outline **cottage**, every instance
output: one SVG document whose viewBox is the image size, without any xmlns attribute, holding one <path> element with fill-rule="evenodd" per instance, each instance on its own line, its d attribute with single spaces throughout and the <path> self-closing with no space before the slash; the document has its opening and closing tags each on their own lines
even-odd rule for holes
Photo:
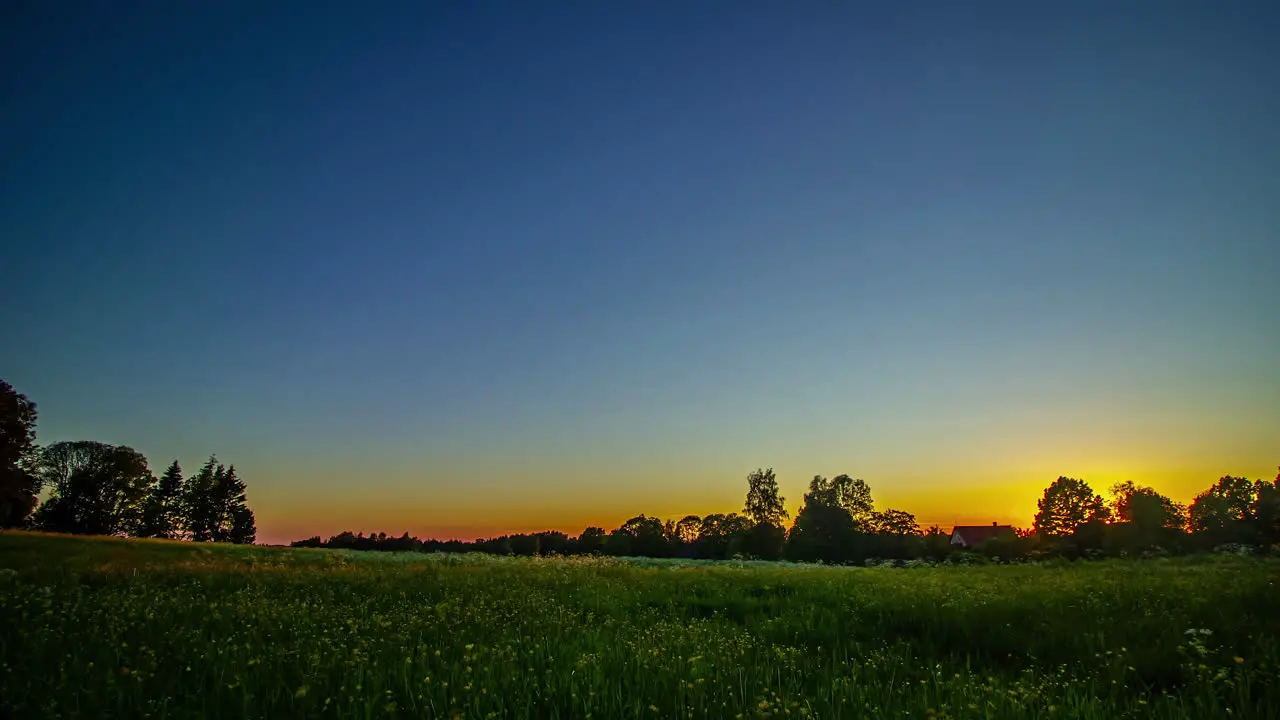
<svg viewBox="0 0 1280 720">
<path fill-rule="evenodd" d="M 961 548 L 972 548 L 985 541 L 998 537 L 1014 537 L 1015 533 L 1011 525 L 999 525 L 995 521 L 989 526 L 955 526 L 951 535 L 950 544 Z"/>
</svg>

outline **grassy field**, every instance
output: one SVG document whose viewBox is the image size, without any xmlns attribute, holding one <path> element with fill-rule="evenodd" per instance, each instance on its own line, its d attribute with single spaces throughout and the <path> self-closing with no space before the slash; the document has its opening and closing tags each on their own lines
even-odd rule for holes
<svg viewBox="0 0 1280 720">
<path fill-rule="evenodd" d="M 1280 563 L 1255 559 L 1219 558 L 1027 566 L 872 569 L 754 565 L 685 567 L 594 559 L 512 559 L 481 556 L 367 554 L 91 539 L 0 532 L 0 717 L 439 718 L 1280 718 Z"/>
</svg>

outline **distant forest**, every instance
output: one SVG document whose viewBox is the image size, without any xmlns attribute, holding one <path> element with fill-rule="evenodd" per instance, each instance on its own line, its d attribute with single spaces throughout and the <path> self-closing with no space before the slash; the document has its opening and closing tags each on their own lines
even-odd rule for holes
<svg viewBox="0 0 1280 720">
<path fill-rule="evenodd" d="M 66 441 L 43 447 L 36 445 L 36 405 L 0 378 L 0 528 L 26 528 L 65 533 L 150 538 L 182 539 L 203 542 L 254 543 L 256 533 L 254 513 L 247 507 L 246 486 L 233 465 L 222 465 L 213 455 L 196 474 L 186 479 L 176 459 L 158 479 L 144 456 L 132 448 L 93 441 Z M 45 489 L 50 492 L 43 502 L 38 499 Z"/>
<path fill-rule="evenodd" d="M 813 478 L 797 516 L 787 529 L 788 516 L 773 469 L 758 469 L 747 476 L 747 493 L 742 513 L 690 515 L 676 521 L 638 515 L 612 531 L 590 526 L 575 538 L 558 531 L 510 535 L 472 541 L 421 540 L 410 536 L 344 532 L 324 540 L 318 537 L 293 542 L 293 546 L 379 551 L 472 552 L 522 556 L 594 554 L 662 558 L 784 560 L 836 564 L 872 564 L 986 558 L 1009 561 L 1047 557 L 1153 556 L 1207 551 L 1280 552 L 1280 473 L 1274 481 L 1225 476 L 1199 495 L 1188 508 L 1153 490 L 1127 481 L 1111 488 L 1109 503 L 1082 480 L 1061 476 L 1046 488 L 1031 529 L 977 527 L 980 543 L 954 546 L 951 534 L 935 526 L 922 531 L 911 513 L 895 509 L 875 510 L 868 483 L 845 475 Z"/>
<path fill-rule="evenodd" d="M 323 541 L 319 536 L 294 542 L 292 546 L 381 551 L 474 552 L 522 556 L 593 554 L 663 558 L 780 560 L 849 564 L 945 560 L 956 555 L 1012 560 L 1051 556 L 1159 555 L 1209 551 L 1280 552 L 1280 473 L 1273 481 L 1224 476 L 1185 506 L 1150 488 L 1127 482 L 1112 486 L 1107 501 L 1083 480 L 1061 476 L 1045 489 L 1032 528 L 982 527 L 956 536 L 935 526 L 923 531 L 909 511 L 875 508 L 869 483 L 846 474 L 813 477 L 796 517 L 791 521 L 772 468 L 749 473 L 743 512 L 667 519 L 637 515 L 611 531 L 591 526 L 574 538 L 558 530 L 463 541 L 343 532 Z M 23 527 L 57 532 L 244 543 L 255 541 L 254 515 L 247 505 L 244 482 L 233 467 L 211 457 L 195 475 L 185 479 L 177 460 L 157 479 L 144 456 L 131 448 L 88 441 L 55 443 L 43 448 L 35 444 L 36 405 L 0 379 L 0 527 Z M 37 500 L 45 489 L 50 491 L 43 503 Z"/>
</svg>

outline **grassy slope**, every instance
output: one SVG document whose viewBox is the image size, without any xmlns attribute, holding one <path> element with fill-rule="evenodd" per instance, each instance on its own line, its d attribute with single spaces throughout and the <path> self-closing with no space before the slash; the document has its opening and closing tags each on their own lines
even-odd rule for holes
<svg viewBox="0 0 1280 720">
<path fill-rule="evenodd" d="M 552 560 L 344 553 L 0 533 L 0 716 L 33 717 L 645 717 L 1081 717 L 1280 717 L 1280 605 L 1275 601 L 1280 565 L 1274 561 L 1227 559 L 898 570 L 776 567 L 675 567 L 586 559 Z M 1198 642 L 1186 629 L 1211 630 Z"/>
</svg>

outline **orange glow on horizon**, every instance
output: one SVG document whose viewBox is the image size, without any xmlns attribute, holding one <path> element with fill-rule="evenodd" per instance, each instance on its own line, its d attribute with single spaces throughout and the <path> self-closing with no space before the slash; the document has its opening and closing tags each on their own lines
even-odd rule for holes
<svg viewBox="0 0 1280 720">
<path fill-rule="evenodd" d="M 677 521 L 684 515 L 741 512 L 741 501 L 724 492 L 713 503 L 709 493 L 694 487 L 683 498 L 660 493 L 651 499 L 637 493 L 620 493 L 612 499 L 602 492 L 590 508 L 548 502 L 487 505 L 479 498 L 444 503 L 395 501 L 391 498 L 368 497 L 340 504 L 322 501 L 304 505 L 296 502 L 276 504 L 281 498 L 258 498 L 259 543 L 282 544 L 318 535 L 325 539 L 345 530 L 368 533 L 408 534 L 425 539 L 473 541 L 478 538 L 553 530 L 575 536 L 591 525 L 611 530 L 639 513 Z M 1030 528 L 1043 489 L 1059 475 L 1050 473 L 1031 481 L 973 483 L 926 487 L 871 483 L 877 509 L 895 508 L 914 513 L 922 530 L 936 524 L 945 531 L 956 525 L 1000 523 Z M 1111 485 L 1126 480 L 1150 486 L 1184 504 L 1225 474 L 1243 475 L 1252 479 L 1271 479 L 1275 469 L 1211 473 L 1200 470 L 1179 472 L 1130 470 L 1106 472 L 1099 468 L 1079 468 L 1093 472 L 1058 473 L 1087 480 L 1095 491 L 1108 498 Z M 779 475 L 791 519 L 798 513 L 806 484 Z"/>
</svg>

